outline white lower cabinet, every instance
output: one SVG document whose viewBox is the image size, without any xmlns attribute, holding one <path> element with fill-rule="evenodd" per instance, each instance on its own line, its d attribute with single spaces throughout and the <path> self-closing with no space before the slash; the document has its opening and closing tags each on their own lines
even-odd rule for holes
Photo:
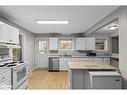
<svg viewBox="0 0 127 95">
<path fill-rule="evenodd" d="M 103 57 L 105 58 L 101 57 L 103 58 L 99 57 L 101 58 L 96 58 L 92 59 L 95 61 L 93 62 L 103 63 L 110 64 L 110 58 L 108 57 Z"/>
<path fill-rule="evenodd" d="M 94 62 L 103 63 L 103 59 L 105 58 L 94 58 Z"/>
<path fill-rule="evenodd" d="M 93 57 L 91 58 L 80 58 L 80 61 L 84 61 L 93 62 Z"/>
<path fill-rule="evenodd" d="M 110 64 L 110 58 L 104 58 L 103 62 L 104 61 L 105 62 L 103 63 Z"/>
<path fill-rule="evenodd" d="M 10 69 L 4 70 L 0 69 L 1 73 L 0 71 L 0 90 L 7 90 L 12 88 L 11 85 L 11 70 Z"/>
<path fill-rule="evenodd" d="M 68 70 L 69 69 L 68 62 L 69 61 L 73 60 L 71 59 L 73 58 L 62 58 L 58 59 L 60 60 L 60 70 Z"/>
</svg>

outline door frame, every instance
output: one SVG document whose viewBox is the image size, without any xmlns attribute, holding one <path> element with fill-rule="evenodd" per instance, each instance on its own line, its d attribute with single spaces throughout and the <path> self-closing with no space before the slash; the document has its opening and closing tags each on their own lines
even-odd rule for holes
<svg viewBox="0 0 127 95">
<path fill-rule="evenodd" d="M 43 40 L 47 41 L 47 53 L 45 54 L 41 54 L 44 55 L 48 55 L 49 51 L 48 49 L 49 47 L 49 43 L 48 45 L 49 39 L 45 37 L 46 38 L 42 37 L 44 38 L 40 37 L 35 37 L 35 67 L 37 70 L 38 66 L 38 57 L 37 59 L 38 55 L 38 49 L 37 51 L 38 47 L 37 49 L 37 43 L 42 40 L 43 42 Z"/>
</svg>

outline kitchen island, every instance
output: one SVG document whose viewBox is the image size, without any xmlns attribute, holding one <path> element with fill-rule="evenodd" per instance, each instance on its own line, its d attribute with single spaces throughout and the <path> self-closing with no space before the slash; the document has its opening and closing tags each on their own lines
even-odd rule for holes
<svg viewBox="0 0 127 95">
<path fill-rule="evenodd" d="M 90 71 L 94 71 L 92 72 L 96 71 L 94 72 L 100 71 L 104 71 L 108 72 L 111 71 L 115 71 L 116 69 L 116 68 L 108 64 L 94 62 L 88 61 L 89 62 L 83 61 L 69 61 L 68 63 L 69 67 L 68 74 L 69 79 L 68 82 L 70 89 L 83 89 L 87 88 L 88 82 L 89 81 L 88 76 L 89 76 L 88 73 Z"/>
</svg>

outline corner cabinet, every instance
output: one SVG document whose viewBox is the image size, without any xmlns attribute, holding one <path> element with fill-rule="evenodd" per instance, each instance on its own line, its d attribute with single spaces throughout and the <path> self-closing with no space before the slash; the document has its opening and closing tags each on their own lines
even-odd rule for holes
<svg viewBox="0 0 127 95">
<path fill-rule="evenodd" d="M 49 38 L 49 50 L 58 50 L 58 38 Z"/>
<path fill-rule="evenodd" d="M 95 50 L 95 38 L 91 37 L 79 37 L 81 38 L 76 38 L 76 50 Z"/>
<path fill-rule="evenodd" d="M 8 43 L 13 44 L 19 44 L 19 30 L 18 29 L 13 27 L 9 25 L 4 23 L 0 23 L 0 35 L 1 37 L 0 42 Z"/>
</svg>

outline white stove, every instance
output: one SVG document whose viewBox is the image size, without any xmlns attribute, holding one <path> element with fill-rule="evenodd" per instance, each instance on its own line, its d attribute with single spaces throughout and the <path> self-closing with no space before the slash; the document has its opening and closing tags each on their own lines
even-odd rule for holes
<svg viewBox="0 0 127 95">
<path fill-rule="evenodd" d="M 11 69 L 11 83 L 12 89 L 19 89 L 26 88 L 27 84 L 28 70 L 28 64 L 26 62 L 20 61 L 13 62 L 13 61 L 10 56 L 0 56 L 0 69 L 9 68 Z"/>
</svg>

